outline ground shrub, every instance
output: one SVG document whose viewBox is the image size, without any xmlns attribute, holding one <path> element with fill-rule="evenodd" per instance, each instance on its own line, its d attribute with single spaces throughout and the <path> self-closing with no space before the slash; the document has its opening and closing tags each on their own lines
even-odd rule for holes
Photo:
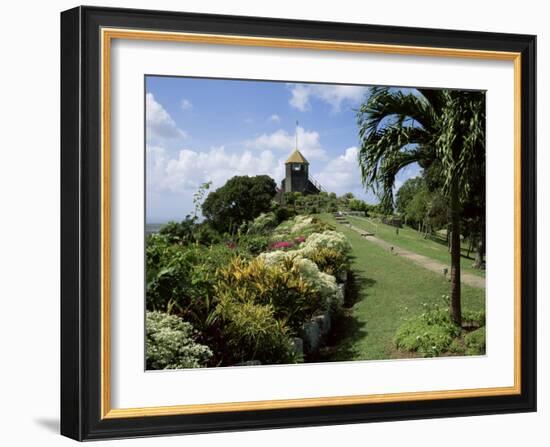
<svg viewBox="0 0 550 447">
<path fill-rule="evenodd" d="M 466 355 L 484 355 L 486 351 L 486 330 L 485 325 L 465 335 L 464 341 L 466 348 Z"/>
<path fill-rule="evenodd" d="M 463 326 L 468 327 L 474 327 L 478 328 L 485 325 L 485 311 L 469 311 L 467 310 L 462 312 L 462 322 Z"/>
<path fill-rule="evenodd" d="M 213 354 L 207 346 L 197 343 L 192 325 L 175 316 L 159 312 L 146 312 L 146 361 L 147 369 L 169 369 L 196 368 L 204 366 Z"/>
<path fill-rule="evenodd" d="M 453 343 L 454 339 L 460 335 L 461 329 L 452 321 L 448 307 L 436 305 L 429 306 L 424 304 L 424 310 L 422 314 L 406 321 L 397 329 L 394 339 L 397 348 L 408 351 L 416 352 L 426 357 L 440 356 L 443 352 L 449 351 Z"/>
</svg>

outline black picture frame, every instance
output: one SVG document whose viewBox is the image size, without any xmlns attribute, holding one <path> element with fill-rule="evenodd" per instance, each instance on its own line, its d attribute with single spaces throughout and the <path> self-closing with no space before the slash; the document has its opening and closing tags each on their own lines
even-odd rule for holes
<svg viewBox="0 0 550 447">
<path fill-rule="evenodd" d="M 61 434 L 80 440 L 306 426 L 536 411 L 536 406 L 536 60 L 536 36 L 525 35 L 293 20 L 91 7 L 78 7 L 61 13 L 61 345 Z M 101 50 L 100 29 L 104 27 L 215 34 L 396 45 L 521 53 L 521 365 L 521 393 L 514 395 L 327 406 L 160 416 L 102 418 L 101 401 L 101 216 L 100 149 L 101 125 L 100 56 Z"/>
</svg>

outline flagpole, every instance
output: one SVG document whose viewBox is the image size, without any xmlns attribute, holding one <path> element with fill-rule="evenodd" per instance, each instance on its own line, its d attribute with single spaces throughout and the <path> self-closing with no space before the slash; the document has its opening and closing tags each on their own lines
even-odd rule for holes
<svg viewBox="0 0 550 447">
<path fill-rule="evenodd" d="M 298 137 L 297 133 L 298 129 L 298 120 L 296 120 L 295 137 L 295 149 L 298 150 Z"/>
</svg>

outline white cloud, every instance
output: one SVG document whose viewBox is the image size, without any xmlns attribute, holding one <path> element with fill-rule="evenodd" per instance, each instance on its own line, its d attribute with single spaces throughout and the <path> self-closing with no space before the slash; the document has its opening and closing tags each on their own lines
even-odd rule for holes
<svg viewBox="0 0 550 447">
<path fill-rule="evenodd" d="M 347 192 L 352 192 L 356 195 L 363 195 L 365 192 L 364 187 L 362 186 L 358 161 L 357 157 L 358 151 L 357 147 L 350 147 L 345 150 L 343 154 L 332 159 L 324 166 L 320 172 L 315 175 L 318 181 L 322 184 L 324 188 L 330 192 L 335 192 L 338 196 Z"/>
<path fill-rule="evenodd" d="M 276 114 L 272 114 L 268 119 L 269 122 L 278 124 L 279 123 L 281 122 L 281 118 Z"/>
<path fill-rule="evenodd" d="M 270 134 L 263 134 L 252 140 L 245 142 L 246 147 L 253 149 L 257 151 L 262 150 L 273 150 L 281 152 L 287 157 L 293 151 L 296 145 L 296 136 L 287 132 L 282 128 Z M 326 159 L 326 152 L 321 146 L 319 133 L 315 131 L 307 131 L 301 127 L 297 127 L 298 144 L 298 148 L 306 158 L 312 160 L 316 159 L 321 160 Z"/>
<path fill-rule="evenodd" d="M 198 151 L 187 149 L 180 150 L 175 156 L 170 157 L 166 150 L 158 146 L 149 146 L 147 150 L 147 192 L 194 193 L 203 182 L 212 181 L 212 190 L 220 187 L 230 178 L 236 175 L 258 175 L 265 174 L 271 176 L 278 184 L 284 175 L 284 159 L 279 159 L 268 149 L 258 153 L 246 150 L 238 154 L 227 152 L 223 146 L 212 148 L 208 151 Z M 189 204 L 181 204 L 185 206 Z"/>
<path fill-rule="evenodd" d="M 187 99 L 182 99 L 180 102 L 180 108 L 185 111 L 193 109 L 193 104 Z"/>
<path fill-rule="evenodd" d="M 288 84 L 291 92 L 291 97 L 289 101 L 291 106 L 303 112 L 311 109 L 310 98 L 317 98 L 331 105 L 333 112 L 339 112 L 344 103 L 355 105 L 362 100 L 367 90 L 367 87 L 356 86 L 309 84 Z"/>
<path fill-rule="evenodd" d="M 187 136 L 185 132 L 178 127 L 170 115 L 161 104 L 156 101 L 152 93 L 146 93 L 146 135 L 148 141 L 156 141 L 161 140 L 183 138 Z"/>
</svg>

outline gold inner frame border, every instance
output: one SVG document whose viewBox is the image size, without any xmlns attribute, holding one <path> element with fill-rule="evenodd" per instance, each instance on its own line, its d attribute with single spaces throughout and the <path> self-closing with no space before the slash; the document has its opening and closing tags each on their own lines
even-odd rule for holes
<svg viewBox="0 0 550 447">
<path fill-rule="evenodd" d="M 101 28 L 101 37 L 101 200 L 101 363 L 100 372 L 101 394 L 101 419 L 197 414 L 217 412 L 250 411 L 375 403 L 513 395 L 521 394 L 521 53 L 447 48 L 295 39 L 153 31 L 133 29 Z M 111 43 L 113 39 L 119 39 L 227 45 L 368 53 L 513 61 L 514 65 L 514 385 L 507 387 L 484 388 L 344 396 L 329 396 L 325 397 L 183 405 L 160 406 L 135 408 L 111 408 L 110 325 L 110 207 L 111 152 L 110 137 L 111 133 L 110 104 Z"/>
</svg>

